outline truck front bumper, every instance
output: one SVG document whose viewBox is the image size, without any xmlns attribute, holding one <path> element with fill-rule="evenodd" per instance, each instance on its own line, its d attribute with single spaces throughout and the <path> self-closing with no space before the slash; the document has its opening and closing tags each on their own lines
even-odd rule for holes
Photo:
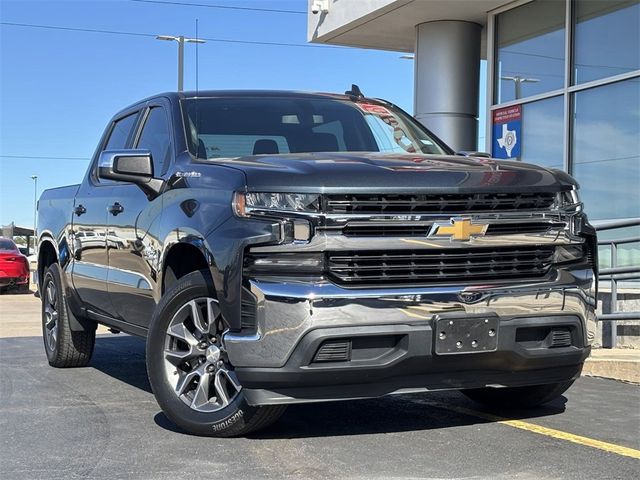
<svg viewBox="0 0 640 480">
<path fill-rule="evenodd" d="M 536 283 L 415 288 L 371 289 L 346 289 L 329 282 L 308 283 L 249 280 L 250 289 L 256 300 L 256 329 L 249 332 L 227 333 L 224 339 L 226 350 L 250 403 L 258 405 L 362 398 L 407 391 L 531 385 L 567 381 L 580 375 L 582 364 L 588 356 L 596 325 L 593 271 L 582 270 L 557 270 L 555 279 Z M 475 319 L 487 317 L 498 321 L 497 342 L 492 351 L 448 354 L 436 354 L 434 325 L 440 319 Z M 315 357 L 322 346 L 330 340 L 349 341 L 349 360 L 321 362 Z M 570 345 L 550 346 L 547 334 L 557 328 L 570 332 Z"/>
</svg>

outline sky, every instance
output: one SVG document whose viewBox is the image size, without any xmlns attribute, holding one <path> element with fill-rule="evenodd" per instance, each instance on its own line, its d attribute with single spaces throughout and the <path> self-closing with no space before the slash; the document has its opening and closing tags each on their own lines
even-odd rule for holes
<svg viewBox="0 0 640 480">
<path fill-rule="evenodd" d="M 411 113 L 413 101 L 413 61 L 399 59 L 401 53 L 308 44 L 306 38 L 307 0 L 175 0 L 179 3 L 195 3 L 201 6 L 134 0 L 70 0 L 64 1 L 0 0 L 0 224 L 33 225 L 34 184 L 31 175 L 38 175 L 37 196 L 45 189 L 80 182 L 104 128 L 112 115 L 125 106 L 150 95 L 177 89 L 177 43 L 154 40 L 157 34 L 195 36 L 197 18 L 199 38 L 298 44 L 302 46 L 261 45 L 211 41 L 198 47 L 199 89 L 253 88 L 343 92 L 356 82 L 367 96 L 386 98 Z M 185 89 L 195 89 L 196 47 L 187 43 L 185 50 Z M 206 4 L 239 7 L 276 9 L 303 13 L 270 12 L 206 7 Z M 113 34 L 48 28 L 44 26 L 124 32 L 129 34 Z"/>
</svg>

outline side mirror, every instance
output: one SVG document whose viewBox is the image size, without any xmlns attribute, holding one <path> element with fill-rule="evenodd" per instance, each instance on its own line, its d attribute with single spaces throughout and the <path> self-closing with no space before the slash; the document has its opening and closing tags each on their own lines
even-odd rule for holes
<svg viewBox="0 0 640 480">
<path fill-rule="evenodd" d="M 145 192 L 150 199 L 154 198 L 161 193 L 164 186 L 164 180 L 153 177 L 153 162 L 151 152 L 147 150 L 130 150 L 109 150 L 101 152 L 98 163 L 98 178 L 136 184 Z"/>
</svg>

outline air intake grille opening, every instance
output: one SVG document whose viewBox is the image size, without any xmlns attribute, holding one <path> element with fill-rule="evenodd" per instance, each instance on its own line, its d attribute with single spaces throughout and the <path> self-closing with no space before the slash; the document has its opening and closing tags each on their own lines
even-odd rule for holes
<svg viewBox="0 0 640 480">
<path fill-rule="evenodd" d="M 241 304 L 241 329 L 252 329 L 256 328 L 257 312 L 256 314 L 257 305 L 255 296 L 246 288 L 244 286 L 242 289 Z"/>
<path fill-rule="evenodd" d="M 532 247 L 513 247 L 434 250 L 365 251 L 349 252 L 328 252 L 327 257 L 329 274 L 336 283 L 345 286 L 357 286 L 383 284 L 408 284 L 412 285 L 442 282 L 464 282 L 484 280 L 500 280 L 522 278 L 540 278 L 548 273 L 553 262 L 554 246 L 534 246 Z"/>
<path fill-rule="evenodd" d="M 351 340 L 326 340 L 318 350 L 314 358 L 314 362 L 330 362 L 349 361 L 351 358 Z"/>
<path fill-rule="evenodd" d="M 537 193 L 481 193 L 457 194 L 371 195 L 364 194 L 352 195 L 327 195 L 324 200 L 326 213 L 353 214 L 387 214 L 410 213 L 465 213 L 483 211 L 516 211 L 550 209 L 556 197 L 556 192 L 539 192 Z"/>
<path fill-rule="evenodd" d="M 571 346 L 572 344 L 571 332 L 567 329 L 554 329 L 551 333 L 551 340 L 550 347 L 564 347 Z"/>
</svg>

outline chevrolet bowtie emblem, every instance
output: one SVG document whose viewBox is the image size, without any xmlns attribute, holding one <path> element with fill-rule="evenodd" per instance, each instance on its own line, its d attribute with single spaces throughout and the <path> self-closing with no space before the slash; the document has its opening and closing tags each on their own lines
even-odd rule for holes
<svg viewBox="0 0 640 480">
<path fill-rule="evenodd" d="M 428 235 L 431 237 L 435 236 L 440 237 L 448 236 L 451 240 L 464 241 L 468 241 L 473 237 L 482 236 L 485 234 L 489 224 L 474 224 L 470 218 L 453 218 L 448 222 L 438 222 L 434 223 Z"/>
</svg>

